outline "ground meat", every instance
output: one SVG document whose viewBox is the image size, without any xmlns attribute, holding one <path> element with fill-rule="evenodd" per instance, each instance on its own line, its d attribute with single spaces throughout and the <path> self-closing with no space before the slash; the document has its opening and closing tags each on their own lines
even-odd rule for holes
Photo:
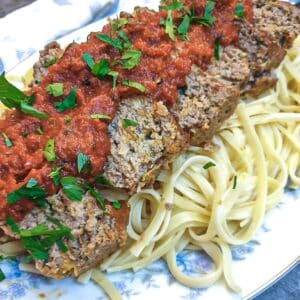
<svg viewBox="0 0 300 300">
<path fill-rule="evenodd" d="M 279 1 L 271 0 L 254 0 L 254 20 L 255 26 L 258 30 L 262 30 L 266 31 L 273 36 L 282 47 L 287 48 L 291 47 L 294 40 L 300 32 L 300 9 L 298 9 L 293 5 L 289 3 Z"/>
<path fill-rule="evenodd" d="M 39 61 L 34 64 L 33 68 L 34 74 L 33 73 L 34 80 L 32 81 L 32 85 L 38 85 L 42 80 L 42 78 L 46 76 L 48 72 L 48 67 L 61 57 L 63 55 L 64 51 L 57 42 L 52 42 L 47 45 L 46 45 L 44 49 L 40 51 L 40 54 Z"/>
<path fill-rule="evenodd" d="M 107 162 L 104 168 L 104 175 L 114 187 L 125 188 L 132 192 L 136 192 L 137 188 L 153 182 L 158 169 L 173 160 L 178 154 L 186 149 L 187 143 L 187 135 L 181 130 L 174 117 L 168 111 L 167 107 L 161 102 L 151 102 L 145 98 L 134 98 L 121 101 L 117 110 L 116 115 L 109 127 L 109 133 L 111 144 L 111 155 L 107 157 Z M 129 119 L 137 122 L 137 126 L 132 126 L 124 128 L 122 124 L 124 119 Z"/>
<path fill-rule="evenodd" d="M 106 204 L 107 213 L 104 213 L 95 199 L 88 194 L 85 195 L 82 201 L 78 202 L 72 202 L 67 199 L 61 191 L 56 195 L 48 198 L 48 202 L 50 207 L 45 215 L 45 210 L 38 208 L 34 208 L 22 221 L 19 225 L 23 229 L 29 229 L 39 224 L 45 223 L 49 228 L 53 228 L 53 224 L 47 220 L 46 214 L 55 218 L 71 229 L 74 240 L 69 240 L 63 239 L 63 241 L 69 249 L 67 253 L 62 253 L 59 249 L 56 244 L 52 247 L 49 253 L 49 257 L 46 262 L 39 260 L 35 261 L 36 268 L 43 274 L 49 277 L 56 278 L 62 278 L 68 275 L 78 276 L 81 273 L 97 265 L 111 253 L 115 251 L 124 245 L 126 240 L 126 227 L 128 220 L 128 214 L 129 210 L 125 202 L 119 211 Z"/>
</svg>

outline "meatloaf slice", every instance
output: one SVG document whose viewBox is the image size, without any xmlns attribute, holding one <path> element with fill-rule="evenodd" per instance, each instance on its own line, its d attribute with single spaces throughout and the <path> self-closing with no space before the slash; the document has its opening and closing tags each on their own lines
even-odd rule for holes
<svg viewBox="0 0 300 300">
<path fill-rule="evenodd" d="M 110 205 L 106 205 L 106 213 L 102 210 L 96 200 L 87 193 L 81 202 L 72 202 L 66 198 L 61 191 L 57 195 L 47 198 L 50 208 L 46 210 L 39 208 L 35 208 L 21 221 L 19 225 L 21 229 L 30 229 L 40 224 L 44 224 L 53 229 L 53 224 L 48 220 L 47 216 L 51 216 L 59 221 L 64 225 L 71 229 L 74 240 L 62 239 L 69 250 L 65 253 L 61 252 L 57 245 L 52 246 L 49 252 L 49 258 L 45 261 L 39 260 L 35 260 L 35 266 L 43 275 L 54 278 L 61 278 L 72 275 L 77 276 L 89 269 L 100 264 L 102 260 L 117 250 L 124 245 L 127 237 L 126 230 L 129 209 L 126 204 L 123 204 L 120 210 L 117 210 Z"/>
<path fill-rule="evenodd" d="M 202 71 L 198 67 L 194 66 L 190 75 L 186 78 L 187 88 L 183 96 L 182 94 L 171 110 L 177 118 L 180 126 L 191 134 L 191 138 L 190 143 L 193 145 L 200 145 L 210 140 L 212 136 L 219 128 L 224 120 L 225 120 L 232 114 L 238 103 L 240 92 L 239 88 L 233 86 L 222 82 Z"/>
<path fill-rule="evenodd" d="M 271 34 L 282 47 L 287 48 L 291 47 L 294 40 L 300 33 L 300 9 L 293 5 L 289 3 L 280 1 L 272 0 L 254 0 L 254 25 L 257 30 L 263 30 Z"/>
<path fill-rule="evenodd" d="M 146 98 L 123 99 L 119 104 L 115 117 L 109 127 L 109 133 L 111 145 L 111 152 L 104 167 L 104 172 L 103 176 L 115 187 L 124 188 L 133 193 L 139 188 L 154 181 L 156 174 L 160 167 L 166 165 L 176 157 L 177 155 L 185 150 L 187 146 L 187 136 L 177 123 L 175 119 L 169 112 L 166 106 L 161 102 L 152 102 Z M 134 120 L 137 125 L 125 127 L 123 123 L 125 119 Z"/>
</svg>

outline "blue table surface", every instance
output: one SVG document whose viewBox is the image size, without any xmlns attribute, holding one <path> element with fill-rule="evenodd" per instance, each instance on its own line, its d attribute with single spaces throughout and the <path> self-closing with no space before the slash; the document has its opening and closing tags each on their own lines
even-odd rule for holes
<svg viewBox="0 0 300 300">
<path fill-rule="evenodd" d="M 256 300 L 300 300 L 300 264 L 299 264 L 294 268 L 286 275 L 258 296 L 253 299 Z M 96 17 L 93 21 L 96 21 L 108 15 L 115 13 L 118 9 L 119 0 L 116 0 L 114 5 L 107 11 L 105 12 L 105 16 L 102 14 Z"/>
</svg>

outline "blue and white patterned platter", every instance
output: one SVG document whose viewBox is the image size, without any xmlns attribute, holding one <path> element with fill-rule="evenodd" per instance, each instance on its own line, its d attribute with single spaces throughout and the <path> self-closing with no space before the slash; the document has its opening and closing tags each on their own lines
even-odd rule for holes
<svg viewBox="0 0 300 300">
<path fill-rule="evenodd" d="M 166 264 L 162 261 L 158 261 L 150 265 L 145 269 L 135 273 L 131 272 L 122 272 L 114 274 L 108 276 L 120 292 L 124 299 L 160 299 L 165 295 L 170 299 L 220 299 L 224 300 L 235 299 L 247 299 L 254 296 L 281 276 L 299 261 L 300 249 L 299 235 L 300 221 L 299 215 L 300 209 L 300 191 L 286 190 L 285 195 L 279 205 L 268 214 L 263 225 L 253 240 L 246 245 L 232 248 L 233 260 L 234 258 L 233 269 L 237 283 L 242 287 L 242 294 L 234 294 L 230 292 L 222 281 L 206 289 L 193 289 L 187 288 L 177 283 L 168 270 Z M 79 299 L 98 300 L 107 299 L 98 286 L 91 282 L 85 285 L 78 283 L 73 279 L 59 280 L 50 280 L 38 275 L 20 271 L 17 261 L 0 261 L 0 266 L 6 276 L 6 280 L 0 283 L 0 300 L 18 299 L 23 300 L 47 299 L 74 300 Z M 177 263 L 184 272 L 190 275 L 209 272 L 213 266 L 209 258 L 203 254 L 184 251 L 177 256 Z M 106 21 L 101 20 L 59 40 L 62 45 L 66 45 L 72 41 L 80 42 L 84 40 L 89 32 L 99 30 Z M 18 78 L 26 73 L 37 59 L 36 54 L 19 65 L 7 74 L 10 78 Z M 126 8 L 129 12 L 137 1 L 130 1 Z M 157 7 L 158 1 L 149 1 L 150 6 Z"/>
</svg>

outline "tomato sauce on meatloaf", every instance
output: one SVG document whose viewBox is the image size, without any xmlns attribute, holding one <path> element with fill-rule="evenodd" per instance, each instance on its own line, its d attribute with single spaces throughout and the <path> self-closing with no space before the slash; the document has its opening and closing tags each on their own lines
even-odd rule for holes
<svg viewBox="0 0 300 300">
<path fill-rule="evenodd" d="M 186 85 L 185 79 L 194 63 L 203 68 L 211 61 L 217 39 L 223 47 L 234 44 L 238 41 L 239 28 L 235 23 L 235 10 L 238 3 L 242 3 L 246 21 L 252 22 L 252 1 L 248 0 L 239 1 L 235 0 L 216 1 L 212 12 L 215 22 L 210 27 L 192 22 L 185 37 L 179 35 L 174 27 L 175 38 L 171 39 L 167 32 L 166 20 L 171 16 L 173 25 L 178 27 L 182 21 L 184 13 L 192 8 L 195 18 L 201 18 L 205 12 L 206 0 L 185 0 L 184 4 L 185 10 L 172 10 L 170 14 L 165 8 L 157 12 L 137 8 L 133 14 L 120 16 L 126 19 L 126 24 L 114 32 L 112 22 L 104 27 L 101 32 L 91 33 L 85 43 L 69 45 L 64 54 L 56 63 L 49 67 L 48 74 L 37 87 L 33 87 L 27 94 L 34 95 L 33 107 L 49 115 L 48 119 L 39 119 L 25 114 L 17 110 L 7 111 L 4 119 L 0 120 L 0 131 L 8 136 L 12 143 L 12 147 L 7 147 L 4 140 L 0 139 L 0 218 L 3 219 L 8 213 L 16 220 L 21 220 L 34 204 L 26 198 L 9 206 L 7 202 L 7 195 L 23 186 L 32 178 L 50 195 L 56 193 L 58 189 L 49 176 L 54 167 L 62 167 L 61 172 L 62 176 L 76 176 L 92 184 L 96 175 L 100 173 L 110 150 L 109 138 L 107 132 L 109 120 L 91 118 L 91 114 L 108 115 L 112 120 L 118 102 L 122 99 L 139 95 L 145 95 L 153 101 L 163 100 L 169 107 L 178 99 L 178 89 Z M 121 29 L 131 44 L 130 49 L 141 51 L 140 62 L 132 70 L 124 69 L 122 63 L 122 51 L 98 38 L 97 34 L 107 35 L 111 39 L 117 38 Z M 98 77 L 91 72 L 91 68 L 81 56 L 88 53 L 97 64 L 102 58 L 108 60 L 110 69 L 119 74 L 114 88 L 112 76 Z M 72 89 L 76 91 L 76 107 L 59 112 L 54 104 L 66 98 Z M 85 174 L 79 174 L 76 164 L 78 153 L 85 153 L 91 164 L 91 169 Z M 46 160 L 43 154 L 48 139 L 54 139 L 56 159 L 53 163 Z M 54 83 L 62 83 L 64 87 L 64 94 L 55 98 L 46 91 L 47 86 Z M 137 82 L 142 89 L 125 85 L 124 81 Z"/>
</svg>

